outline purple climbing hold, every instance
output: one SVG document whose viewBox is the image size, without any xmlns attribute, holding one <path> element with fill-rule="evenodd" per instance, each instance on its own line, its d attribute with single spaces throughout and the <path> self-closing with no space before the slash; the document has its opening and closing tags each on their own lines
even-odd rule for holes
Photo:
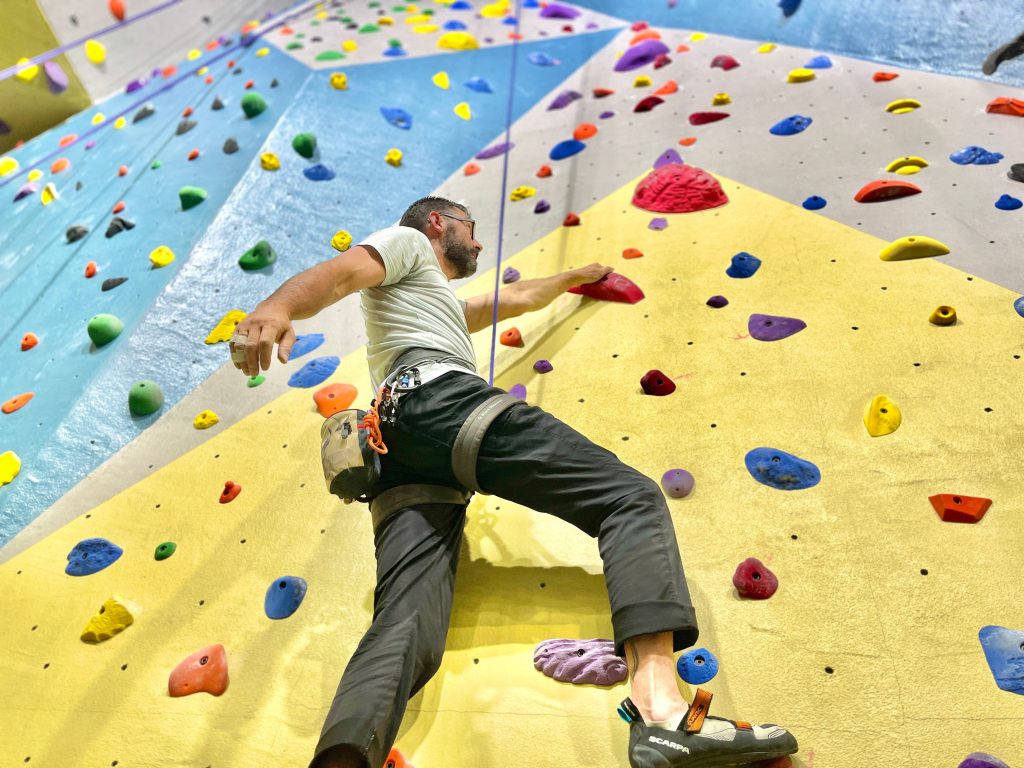
<svg viewBox="0 0 1024 768">
<path fill-rule="evenodd" d="M 540 373 L 547 373 L 553 370 L 553 365 L 549 361 L 541 359 L 535 362 L 533 366 L 534 370 Z"/>
<path fill-rule="evenodd" d="M 714 308 L 721 308 L 727 306 L 729 302 L 724 296 L 716 295 L 711 297 L 707 300 L 706 304 Z"/>
<path fill-rule="evenodd" d="M 507 267 L 504 272 L 502 278 L 502 282 L 505 284 L 513 283 L 520 280 L 521 276 L 520 272 L 514 268 L 510 267 Z"/>
<path fill-rule="evenodd" d="M 543 18 L 570 19 L 578 18 L 581 12 L 574 8 L 556 3 L 548 3 L 541 11 L 539 15 Z"/>
<path fill-rule="evenodd" d="M 525 401 L 527 395 L 527 391 L 525 385 L 521 384 L 516 384 L 508 390 L 508 394 L 510 394 L 519 399 Z"/>
<path fill-rule="evenodd" d="M 568 89 L 560 93 L 547 107 L 547 111 L 558 110 L 564 108 L 574 101 L 582 98 L 582 94 L 572 89 Z"/>
<path fill-rule="evenodd" d="M 663 230 L 668 227 L 668 222 L 666 218 L 662 217 L 655 217 L 649 222 L 648 227 L 650 230 L 659 231 Z"/>
<path fill-rule="evenodd" d="M 614 641 L 602 639 L 583 640 L 565 639 L 553 639 L 538 643 L 534 655 L 534 664 L 536 669 L 558 681 L 563 682 L 608 686 L 616 684 L 626 679 L 628 672 L 624 658 L 617 656 Z"/>
<path fill-rule="evenodd" d="M 534 213 L 537 214 L 544 213 L 550 210 L 551 205 L 547 201 L 542 199 L 537 202 L 534 208 Z"/>
<path fill-rule="evenodd" d="M 93 140 L 88 142 L 84 145 L 84 149 L 86 150 L 90 150 L 94 147 L 95 147 L 96 142 Z"/>
<path fill-rule="evenodd" d="M 125 93 L 132 93 L 141 89 L 147 84 L 148 80 L 143 77 L 142 77 L 131 80 L 125 87 Z"/>
<path fill-rule="evenodd" d="M 0 135 L 5 135 L 10 133 L 11 129 L 9 125 L 4 120 L 0 119 Z"/>
<path fill-rule="evenodd" d="M 614 67 L 614 71 L 621 72 L 637 69 L 653 62 L 660 55 L 671 52 L 668 46 L 660 40 L 647 39 L 629 48 L 617 61 Z"/>
<path fill-rule="evenodd" d="M 667 494 L 673 498 L 683 498 L 687 496 L 692 492 L 695 482 L 694 478 L 691 473 L 683 469 L 671 469 L 664 474 L 661 479 L 662 486 Z"/>
<path fill-rule="evenodd" d="M 762 341 L 774 341 L 784 339 L 801 331 L 807 327 L 805 322 L 799 319 L 779 316 L 772 316 L 760 314 L 752 314 L 748 321 L 748 331 L 753 338 Z"/>
<path fill-rule="evenodd" d="M 502 142 L 491 146 L 479 152 L 475 157 L 475 159 L 489 159 L 503 154 L 514 148 L 515 144 L 510 142 L 506 143 Z"/>
<path fill-rule="evenodd" d="M 669 148 L 656 159 L 653 166 L 654 169 L 659 169 L 666 165 L 677 164 L 683 164 L 684 162 L 678 152 L 673 148 Z"/>
<path fill-rule="evenodd" d="M 972 752 L 959 764 L 958 768 L 1009 768 L 1009 766 L 1001 760 L 988 753 Z"/>
<path fill-rule="evenodd" d="M 68 77 L 64 71 L 58 63 L 54 61 L 46 61 L 43 66 L 45 75 L 49 89 L 54 94 L 58 94 L 67 90 L 69 83 Z"/>
<path fill-rule="evenodd" d="M 616 114 L 612 111 L 605 111 L 601 113 L 600 112 L 599 118 L 602 119 L 607 119 L 612 117 Z"/>
<path fill-rule="evenodd" d="M 20 200 L 28 196 L 36 193 L 39 189 L 39 185 L 35 182 L 27 182 L 21 186 L 15 194 L 14 201 Z"/>
</svg>

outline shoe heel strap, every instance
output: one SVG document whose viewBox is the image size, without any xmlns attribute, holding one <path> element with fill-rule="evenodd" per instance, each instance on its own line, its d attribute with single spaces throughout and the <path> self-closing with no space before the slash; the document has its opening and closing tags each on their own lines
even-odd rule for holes
<svg viewBox="0 0 1024 768">
<path fill-rule="evenodd" d="M 684 730 L 688 733 L 696 733 L 700 731 L 708 713 L 713 694 L 706 689 L 698 688 L 693 701 L 689 708 L 684 721 L 685 725 Z"/>
</svg>

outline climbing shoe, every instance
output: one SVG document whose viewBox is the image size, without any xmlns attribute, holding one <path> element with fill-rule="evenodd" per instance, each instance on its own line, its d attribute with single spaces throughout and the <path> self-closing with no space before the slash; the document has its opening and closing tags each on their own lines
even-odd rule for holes
<svg viewBox="0 0 1024 768">
<path fill-rule="evenodd" d="M 630 725 L 629 760 L 631 768 L 707 768 L 723 766 L 735 766 L 782 757 L 797 752 L 798 748 L 795 737 L 783 728 L 770 724 L 755 726 L 748 723 L 707 716 L 712 694 L 704 689 L 699 689 L 685 716 L 675 730 L 647 725 L 631 700 L 627 697 L 618 708 L 619 715 Z"/>
</svg>

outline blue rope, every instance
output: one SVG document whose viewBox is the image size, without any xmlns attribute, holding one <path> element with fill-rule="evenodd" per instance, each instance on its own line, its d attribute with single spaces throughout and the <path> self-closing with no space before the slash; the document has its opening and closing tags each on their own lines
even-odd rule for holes
<svg viewBox="0 0 1024 768">
<path fill-rule="evenodd" d="M 501 283 L 501 267 L 505 206 L 510 148 L 503 153 L 503 164 L 500 201 L 497 258 L 493 304 L 492 335 L 489 380 L 489 385 L 494 386 L 494 374 L 497 334 L 499 291 Z M 510 144 L 513 107 L 515 92 L 517 53 L 519 40 L 520 8 L 520 0 L 515 0 L 515 22 L 511 52 L 512 58 L 505 131 L 505 144 Z"/>
</svg>

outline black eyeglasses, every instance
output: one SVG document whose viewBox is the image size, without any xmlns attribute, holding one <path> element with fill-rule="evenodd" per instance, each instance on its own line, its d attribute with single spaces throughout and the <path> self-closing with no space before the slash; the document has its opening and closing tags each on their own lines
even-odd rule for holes
<svg viewBox="0 0 1024 768">
<path fill-rule="evenodd" d="M 441 214 L 440 215 L 448 217 L 468 224 L 471 238 L 475 237 L 474 236 L 475 224 L 475 220 L 471 219 L 460 218 L 456 216 L 450 214 L 438 212 Z"/>
</svg>

